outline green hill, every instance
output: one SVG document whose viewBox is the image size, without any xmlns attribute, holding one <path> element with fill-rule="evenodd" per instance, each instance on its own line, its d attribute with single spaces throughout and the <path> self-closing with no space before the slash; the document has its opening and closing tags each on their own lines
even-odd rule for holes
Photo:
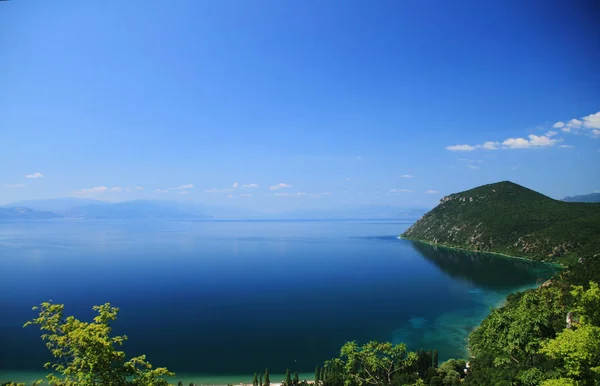
<svg viewBox="0 0 600 386">
<path fill-rule="evenodd" d="M 600 253 L 600 203 L 581 203 L 558 201 L 509 181 L 505 181 L 479 187 L 444 197 L 438 206 L 426 214 L 403 234 L 403 238 L 451 247 L 526 257 L 533 259 L 568 263 L 582 257 L 590 257 Z"/>
</svg>

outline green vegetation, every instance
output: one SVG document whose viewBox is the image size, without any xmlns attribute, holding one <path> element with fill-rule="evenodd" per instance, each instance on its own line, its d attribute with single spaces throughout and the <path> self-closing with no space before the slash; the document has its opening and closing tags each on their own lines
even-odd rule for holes
<svg viewBox="0 0 600 386">
<path fill-rule="evenodd" d="M 64 305 L 46 302 L 33 309 L 40 311 L 38 316 L 24 325 L 38 325 L 43 332 L 42 337 L 55 360 L 44 365 L 54 371 L 46 376 L 48 384 L 59 386 L 90 386 L 105 385 L 128 386 L 163 386 L 169 384 L 162 377 L 175 375 L 164 368 L 153 368 L 144 355 L 127 360 L 124 352 L 117 349 L 128 338 L 124 336 L 111 336 L 111 330 L 110 323 L 116 320 L 119 309 L 108 304 L 92 307 L 99 314 L 90 322 L 83 322 L 72 316 L 64 317 Z"/>
<path fill-rule="evenodd" d="M 600 250 L 600 203 L 574 203 L 555 200 L 534 191 L 510 182 L 500 182 L 479 187 L 444 197 L 438 206 L 426 214 L 403 234 L 403 238 L 449 247 L 526 257 L 535 260 L 553 261 L 570 264 L 575 263 L 578 258 L 594 257 Z"/>
</svg>

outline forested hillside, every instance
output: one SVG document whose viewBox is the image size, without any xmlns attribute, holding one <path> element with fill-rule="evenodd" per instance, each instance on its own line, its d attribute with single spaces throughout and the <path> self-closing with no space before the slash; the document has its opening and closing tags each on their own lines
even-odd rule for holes
<svg viewBox="0 0 600 386">
<path fill-rule="evenodd" d="M 600 203 L 570 203 L 553 199 L 511 182 L 506 181 L 482 186 L 469 190 L 444 197 L 439 205 L 425 215 L 404 233 L 402 237 L 413 240 L 476 251 L 494 252 L 538 260 L 572 263 L 579 257 L 592 257 L 600 251 Z"/>
</svg>

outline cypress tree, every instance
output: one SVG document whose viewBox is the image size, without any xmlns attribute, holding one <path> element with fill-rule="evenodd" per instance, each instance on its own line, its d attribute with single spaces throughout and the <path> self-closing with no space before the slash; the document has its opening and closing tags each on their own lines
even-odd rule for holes
<svg viewBox="0 0 600 386">
<path fill-rule="evenodd" d="M 264 379 L 264 383 L 263 386 L 270 386 L 270 380 L 268 368 L 265 371 Z"/>
<path fill-rule="evenodd" d="M 258 376 L 256 372 L 255 371 L 253 378 L 252 385 L 255 386 L 259 386 Z"/>
<path fill-rule="evenodd" d="M 262 372 L 259 376 L 259 384 L 260 386 L 264 386 L 263 379 L 263 375 Z"/>
<path fill-rule="evenodd" d="M 438 362 L 438 351 L 436 348 L 433 352 L 433 365 L 436 369 L 437 368 L 439 363 Z"/>
<path fill-rule="evenodd" d="M 291 386 L 292 382 L 290 374 L 290 370 L 288 368 L 286 371 L 285 385 L 287 386 Z"/>
<path fill-rule="evenodd" d="M 320 380 L 320 369 L 318 365 L 317 365 L 315 369 L 315 373 L 314 377 L 315 385 L 318 385 Z"/>
<path fill-rule="evenodd" d="M 299 384 L 299 374 L 296 372 L 295 372 L 293 381 L 293 385 L 298 386 Z"/>
<path fill-rule="evenodd" d="M 320 379 L 321 381 L 325 381 L 326 379 L 325 367 L 323 367 L 322 369 L 321 367 Z"/>
</svg>

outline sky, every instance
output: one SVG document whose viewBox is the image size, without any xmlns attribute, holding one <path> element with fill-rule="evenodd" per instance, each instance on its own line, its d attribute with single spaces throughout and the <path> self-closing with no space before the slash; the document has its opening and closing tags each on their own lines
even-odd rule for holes
<svg viewBox="0 0 600 386">
<path fill-rule="evenodd" d="M 173 199 L 260 209 L 324 208 L 345 205 L 433 206 L 446 194 L 497 181 L 510 180 L 556 198 L 600 191 L 600 6 L 594 1 L 430 1 L 329 1 L 313 0 L 231 1 L 22 1 L 0 1 L 0 205 L 21 200 L 72 196 L 114 201 L 137 199 Z"/>
</svg>

